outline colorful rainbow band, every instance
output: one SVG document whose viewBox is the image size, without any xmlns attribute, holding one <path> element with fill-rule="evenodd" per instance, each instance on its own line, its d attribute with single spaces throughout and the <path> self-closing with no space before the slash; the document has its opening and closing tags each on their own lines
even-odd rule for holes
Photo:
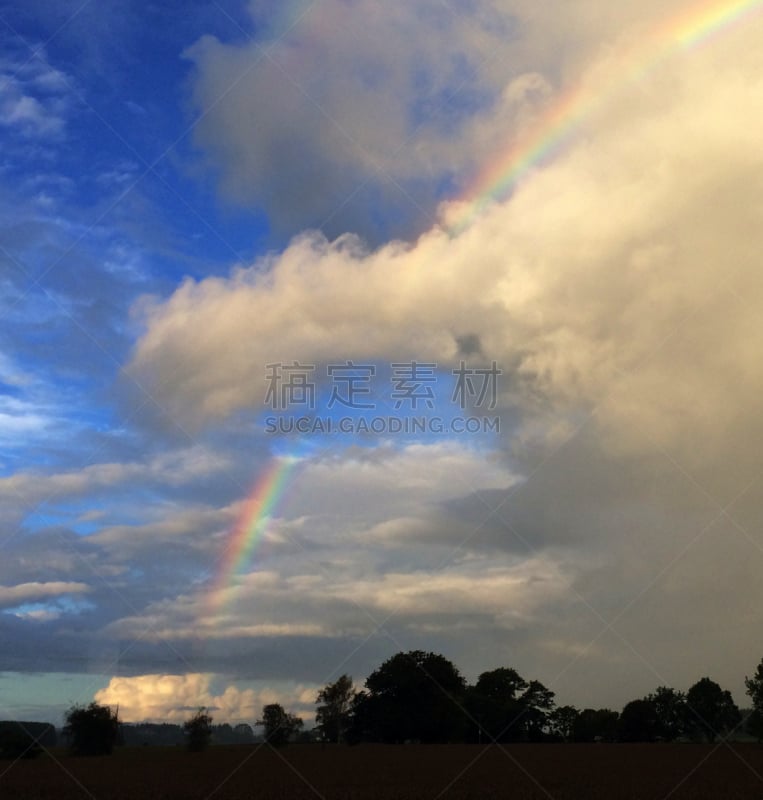
<svg viewBox="0 0 763 800">
<path fill-rule="evenodd" d="M 491 162 L 464 194 L 458 204 L 467 207 L 448 228 L 452 236 L 461 233 L 494 201 L 505 199 L 527 173 L 551 159 L 571 141 L 582 122 L 623 83 L 640 79 L 676 51 L 693 48 L 763 9 L 763 0 L 717 0 L 691 6 L 662 22 L 634 48 L 620 59 L 621 66 L 603 85 L 574 89 L 562 95 L 529 132 L 517 142 L 501 157 Z"/>
</svg>

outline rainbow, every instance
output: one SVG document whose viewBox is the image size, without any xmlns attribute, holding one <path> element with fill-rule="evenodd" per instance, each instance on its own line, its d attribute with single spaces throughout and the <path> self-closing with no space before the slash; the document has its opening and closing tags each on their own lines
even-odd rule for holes
<svg viewBox="0 0 763 800">
<path fill-rule="evenodd" d="M 640 79 L 674 53 L 696 47 L 763 9 L 763 0 L 714 0 L 699 5 L 695 4 L 670 17 L 642 38 L 639 44 L 624 53 L 606 81 L 591 87 L 576 87 L 561 95 L 521 139 L 514 143 L 509 150 L 486 167 L 456 203 L 460 210 L 448 227 L 451 234 L 457 234 L 466 229 L 483 210 L 497 200 L 505 199 L 519 182 L 535 168 L 549 162 L 570 143 L 584 120 L 623 84 Z"/>
<path fill-rule="evenodd" d="M 207 596 L 209 616 L 216 616 L 234 599 L 238 585 L 238 578 L 250 562 L 257 546 L 261 541 L 282 499 L 299 459 L 286 457 L 274 458 L 260 476 L 245 502 L 235 525 L 229 534 L 227 544 L 219 561 L 215 577 Z"/>
</svg>

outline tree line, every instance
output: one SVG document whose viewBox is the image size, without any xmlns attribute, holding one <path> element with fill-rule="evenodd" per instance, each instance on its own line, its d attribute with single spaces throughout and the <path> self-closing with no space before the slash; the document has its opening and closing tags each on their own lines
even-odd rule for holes
<svg viewBox="0 0 763 800">
<path fill-rule="evenodd" d="M 763 739 L 763 660 L 745 683 L 752 707 L 745 719 L 729 692 L 705 676 L 684 692 L 662 686 L 646 696 L 627 702 L 620 712 L 605 708 L 580 710 L 570 705 L 556 706 L 554 692 L 537 680 L 526 680 L 514 668 L 502 667 L 481 673 L 475 684 L 469 685 L 452 662 L 438 653 L 419 651 L 395 654 L 372 673 L 359 691 L 347 674 L 322 689 L 317 696 L 316 732 L 321 740 L 330 742 L 431 743 L 458 742 L 650 742 L 688 739 L 711 742 L 742 731 L 759 740 Z"/>
<path fill-rule="evenodd" d="M 417 650 L 394 654 L 369 675 L 361 689 L 356 688 L 350 675 L 343 675 L 317 692 L 316 726 L 310 731 L 303 731 L 303 720 L 276 703 L 264 705 L 261 717 L 253 724 L 264 727 L 264 740 L 275 747 L 296 741 L 355 744 L 363 742 L 392 743 L 639 742 L 690 740 L 711 742 L 742 732 L 763 741 L 763 659 L 745 685 L 752 706 L 744 716 L 729 693 L 708 677 L 703 677 L 684 692 L 663 685 L 644 697 L 628 701 L 620 712 L 606 708 L 578 709 L 570 705 L 557 706 L 554 692 L 537 680 L 526 680 L 513 668 L 501 667 L 481 673 L 473 685 L 468 684 L 454 664 L 441 654 Z M 126 738 L 116 710 L 92 702 L 89 706 L 75 706 L 68 710 L 63 733 L 73 753 L 88 755 L 107 754 Z M 201 751 L 212 741 L 231 743 L 251 741 L 249 725 L 215 726 L 208 709 L 202 708 L 181 727 L 188 750 Z M 0 728 L 0 756 L 13 757 L 36 755 L 40 749 L 42 732 L 49 737 L 51 725 L 34 731 L 30 724 L 6 723 L 12 727 Z M 144 734 L 160 726 L 133 726 Z"/>
</svg>

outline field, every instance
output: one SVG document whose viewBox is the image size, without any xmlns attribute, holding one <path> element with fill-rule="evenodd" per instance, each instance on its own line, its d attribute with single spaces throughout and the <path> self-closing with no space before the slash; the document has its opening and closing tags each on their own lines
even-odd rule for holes
<svg viewBox="0 0 763 800">
<path fill-rule="evenodd" d="M 329 800 L 406 800 L 410 798 L 448 798 L 453 800 L 502 798 L 571 800 L 604 798 L 618 800 L 729 800 L 763 798 L 763 747 L 750 744 L 714 747 L 705 745 L 517 745 L 504 748 L 461 745 L 429 746 L 396 746 L 362 745 L 354 748 L 294 745 L 277 752 L 261 747 L 217 747 L 198 755 L 175 748 L 125 748 L 110 757 L 76 758 L 57 751 L 32 762 L 0 762 L 0 799 L 5 800 L 71 800 L 83 798 L 110 800 L 205 800 L 273 800 L 325 798 Z"/>
</svg>

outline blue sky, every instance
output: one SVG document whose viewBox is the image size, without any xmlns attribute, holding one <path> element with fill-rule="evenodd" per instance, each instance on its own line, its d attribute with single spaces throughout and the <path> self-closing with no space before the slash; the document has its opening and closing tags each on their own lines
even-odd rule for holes
<svg viewBox="0 0 763 800">
<path fill-rule="evenodd" d="M 309 717 L 318 687 L 345 671 L 361 681 L 382 660 L 402 648 L 441 650 L 473 680 L 482 669 L 508 665 L 551 686 L 561 702 L 615 706 L 665 683 L 684 689 L 707 672 L 743 700 L 743 679 L 761 659 L 752 609 L 759 598 L 759 389 L 759 148 L 753 123 L 761 117 L 758 13 L 694 49 L 678 50 L 637 81 L 623 80 L 620 55 L 691 2 L 602 11 L 602 0 L 580 0 L 563 9 L 520 0 L 432 3 L 382 10 L 369 1 L 268 2 L 0 3 L 0 712 L 0 716 L 53 720 L 74 702 L 118 702 L 127 719 L 183 719 L 189 707 L 208 705 L 220 720 L 252 722 L 264 702 L 277 699 Z M 344 409 L 328 406 L 335 366 L 373 364 L 372 409 L 354 409 L 354 420 L 398 417 L 391 364 L 429 364 L 433 401 L 404 414 L 501 420 L 489 433 L 401 432 L 283 435 L 267 431 L 267 364 L 313 365 L 318 401 L 308 416 L 337 421 Z M 476 177 L 543 128 L 573 89 L 587 109 L 566 147 L 488 201 L 464 229 Z M 300 462 L 224 604 L 212 596 L 247 497 L 283 456 Z M 501 369 L 493 408 L 453 404 L 453 371 L 461 364 Z"/>
</svg>

